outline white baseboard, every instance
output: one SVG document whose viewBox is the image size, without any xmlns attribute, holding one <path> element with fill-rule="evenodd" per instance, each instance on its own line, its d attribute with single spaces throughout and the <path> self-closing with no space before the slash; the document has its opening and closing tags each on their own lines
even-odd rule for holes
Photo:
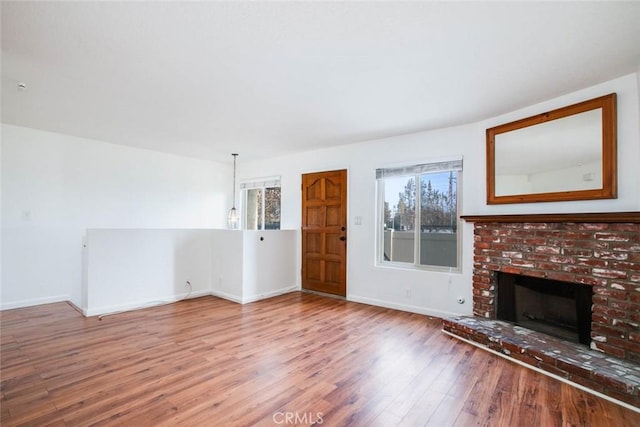
<svg viewBox="0 0 640 427">
<path fill-rule="evenodd" d="M 269 298 L 288 293 L 301 289 L 297 285 L 289 287 L 282 288 L 275 290 L 269 292 L 256 294 L 243 297 L 237 295 L 231 294 L 216 290 L 211 290 L 211 295 L 215 296 L 234 302 L 241 304 L 245 304 Z"/>
<path fill-rule="evenodd" d="M 228 300 L 237 303 L 242 304 L 242 297 L 232 294 L 226 293 L 222 291 L 214 290 L 212 290 L 210 294 L 213 296 Z"/>
<path fill-rule="evenodd" d="M 190 293 L 186 293 L 170 296 L 149 301 L 148 300 L 108 306 L 96 307 L 87 309 L 83 309 L 83 314 L 87 317 L 118 313 L 128 311 L 146 308 L 166 304 L 173 303 L 186 298 L 194 298 L 211 295 L 210 290 L 201 290 L 197 291 L 194 291 Z"/>
<path fill-rule="evenodd" d="M 241 298 L 243 304 L 265 299 L 292 292 L 300 289 L 296 286 L 290 286 L 292 287 L 282 288 L 264 293 L 256 294 Z"/>
<path fill-rule="evenodd" d="M 461 313 L 457 313 L 432 309 L 412 305 L 395 303 L 387 301 L 351 295 L 347 295 L 347 300 L 360 303 L 387 308 L 430 316 L 432 317 L 443 318 L 462 315 Z"/>
<path fill-rule="evenodd" d="M 55 296 L 25 300 L 14 302 L 4 303 L 0 304 L 0 310 L 6 310 L 40 305 L 54 303 L 70 301 L 70 297 L 67 295 L 58 295 L 60 296 Z"/>
</svg>

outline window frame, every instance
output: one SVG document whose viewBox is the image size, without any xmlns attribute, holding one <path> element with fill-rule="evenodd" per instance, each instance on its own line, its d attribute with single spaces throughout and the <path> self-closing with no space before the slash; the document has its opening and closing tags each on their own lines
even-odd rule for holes
<svg viewBox="0 0 640 427">
<path fill-rule="evenodd" d="M 246 230 L 263 231 L 271 229 L 265 228 L 266 210 L 266 190 L 272 188 L 280 188 L 280 215 L 278 228 L 272 230 L 281 230 L 282 222 L 282 189 L 280 176 L 272 177 L 244 180 L 240 184 L 240 189 L 242 193 L 243 212 L 242 217 L 242 225 L 241 229 Z M 248 229 L 248 204 L 249 206 L 248 197 L 250 190 L 260 190 L 262 194 L 260 208 L 260 227 L 255 229 Z"/>
<path fill-rule="evenodd" d="M 442 160 L 432 160 L 421 163 L 404 164 L 398 167 L 376 169 L 376 232 L 375 263 L 376 267 L 393 268 L 399 268 L 412 270 L 457 273 L 462 273 L 462 221 L 460 215 L 462 203 L 462 182 L 463 176 L 462 157 L 452 159 Z M 456 267 L 421 264 L 420 260 L 422 201 L 420 195 L 421 176 L 434 173 L 449 172 L 454 172 L 456 188 Z M 384 260 L 385 207 L 385 179 L 394 176 L 412 178 L 416 181 L 416 198 L 415 205 L 413 262 Z M 458 167 L 439 168 L 442 164 L 459 165 Z M 384 171 L 391 171 L 390 176 L 384 176 Z"/>
</svg>

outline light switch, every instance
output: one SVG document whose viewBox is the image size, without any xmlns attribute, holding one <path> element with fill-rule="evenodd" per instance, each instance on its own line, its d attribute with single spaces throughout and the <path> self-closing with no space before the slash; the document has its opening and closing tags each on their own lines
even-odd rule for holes
<svg viewBox="0 0 640 427">
<path fill-rule="evenodd" d="M 362 223 L 362 217 L 360 216 L 355 216 L 354 219 L 354 224 L 357 225 L 361 225 Z"/>
</svg>

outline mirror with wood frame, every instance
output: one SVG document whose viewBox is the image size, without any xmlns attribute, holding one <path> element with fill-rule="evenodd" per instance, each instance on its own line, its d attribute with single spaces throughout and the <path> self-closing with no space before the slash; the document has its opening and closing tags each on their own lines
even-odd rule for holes
<svg viewBox="0 0 640 427">
<path fill-rule="evenodd" d="M 617 198 L 616 108 L 616 93 L 607 95 L 491 128 L 486 130 L 487 170 L 487 204 L 495 204 L 565 201 Z"/>
</svg>

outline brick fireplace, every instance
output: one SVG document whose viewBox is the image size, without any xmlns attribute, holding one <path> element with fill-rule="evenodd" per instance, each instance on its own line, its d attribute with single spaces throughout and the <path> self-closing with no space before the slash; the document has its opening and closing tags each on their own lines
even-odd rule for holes
<svg viewBox="0 0 640 427">
<path fill-rule="evenodd" d="M 583 345 L 585 354 L 609 356 L 622 361 L 625 366 L 638 369 L 630 375 L 638 381 L 640 374 L 640 211 L 623 213 L 514 215 L 492 216 L 464 216 L 465 220 L 474 224 L 473 313 L 476 321 L 496 319 L 498 294 L 497 277 L 499 272 L 590 286 L 593 291 L 592 302 L 590 343 Z M 622 399 L 637 406 L 640 401 L 640 381 L 631 382 L 631 397 L 626 396 Z M 561 376 L 589 387 L 594 379 L 591 371 L 585 378 L 573 378 L 570 372 L 560 372 Z M 474 341 L 474 331 L 463 332 L 470 323 L 463 320 L 461 329 L 463 337 Z M 455 328 L 445 322 L 445 329 L 455 333 Z M 555 365 L 549 371 L 557 374 Z M 612 395 L 607 389 L 599 391 Z M 532 358 L 533 364 L 542 365 Z M 525 350 L 521 349 L 520 353 L 524 356 Z"/>
</svg>

